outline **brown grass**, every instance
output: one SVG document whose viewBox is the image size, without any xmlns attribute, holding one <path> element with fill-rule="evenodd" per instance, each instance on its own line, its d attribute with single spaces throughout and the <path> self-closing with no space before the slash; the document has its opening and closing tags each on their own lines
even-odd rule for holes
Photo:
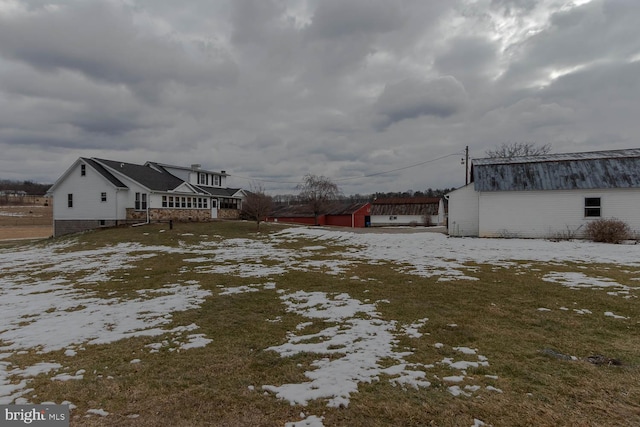
<svg viewBox="0 0 640 427">
<path fill-rule="evenodd" d="M 0 206 L 0 241 L 5 240 L 38 239 L 47 238 L 52 236 L 53 232 L 52 221 L 52 206 L 33 205 L 23 206 L 4 205 L 6 206 Z"/>
<path fill-rule="evenodd" d="M 171 335 L 126 339 L 107 345 L 91 345 L 70 359 L 59 352 L 42 355 L 31 352 L 6 359 L 20 367 L 47 360 L 64 361 L 65 373 L 86 369 L 85 379 L 65 382 L 50 381 L 50 375 L 41 375 L 28 386 L 35 390 L 27 396 L 33 400 L 71 401 L 79 407 L 72 412 L 72 426 L 280 426 L 299 419 L 300 412 L 324 416 L 325 426 L 471 426 L 475 417 L 495 426 L 617 426 L 640 425 L 640 309 L 636 298 L 626 299 L 593 289 L 572 290 L 540 279 L 549 271 L 579 271 L 591 276 L 608 277 L 628 286 L 637 286 L 638 268 L 609 265 L 533 263 L 525 267 L 497 268 L 491 265 L 469 265 L 477 270 L 478 281 L 437 282 L 437 278 L 423 278 L 400 273 L 389 264 L 353 263 L 349 272 L 340 276 L 293 270 L 275 279 L 279 289 L 349 293 L 353 298 L 390 301 L 378 305 L 381 318 L 406 324 L 428 316 L 421 339 L 399 337 L 398 348 L 411 347 L 414 354 L 406 358 L 408 362 L 434 363 L 434 367 L 426 370 L 431 387 L 420 389 L 393 387 L 384 376 L 370 384 L 360 384 L 348 408 L 328 408 L 323 401 L 311 401 L 307 407 L 293 406 L 261 391 L 260 385 L 305 382 L 304 373 L 319 356 L 307 353 L 285 359 L 265 348 L 286 342 L 288 333 L 306 319 L 286 311 L 276 292 L 267 290 L 237 295 L 218 295 L 219 287 L 248 285 L 261 279 L 182 271 L 182 256 L 172 253 L 141 260 L 125 281 L 90 286 L 97 295 L 116 291 L 124 299 L 132 289 L 148 288 L 182 280 L 197 280 L 214 294 L 198 309 L 173 314 L 174 325 L 196 324 L 213 342 L 206 347 L 177 352 L 166 349 L 150 354 L 145 344 L 173 339 Z M 152 245 L 178 246 L 179 242 L 197 243 L 203 233 L 215 240 L 240 237 L 260 239 L 273 227 L 256 235 L 253 223 L 218 223 L 214 224 L 177 224 L 172 232 L 165 225 L 100 231 L 73 237 L 81 248 L 108 246 L 123 240 Z M 464 383 L 483 386 L 471 397 L 452 397 L 443 378 L 460 372 L 437 363 L 447 356 L 466 360 L 452 346 L 476 347 L 489 361 L 491 366 L 469 369 Z M 594 366 L 582 360 L 593 353 L 623 360 L 624 366 Z M 565 362 L 540 352 L 547 347 L 579 359 Z M 88 408 L 102 408 L 110 412 L 109 417 L 85 416 Z M 325 251 L 314 251 L 313 259 L 323 259 L 338 249 L 332 246 Z M 605 318 L 604 310 L 631 316 L 624 320 Z M 592 315 L 577 315 L 572 309 L 590 308 Z M 317 320 L 308 331 L 316 331 L 328 326 Z M 289 243 L 292 248 L 312 244 L 301 240 Z M 486 386 L 498 387 L 503 393 L 486 390 Z M 141 364 L 129 363 L 135 358 L 143 359 Z M 550 308 L 549 312 L 538 311 L 539 306 Z M 442 349 L 433 345 L 439 342 L 446 344 Z M 280 316 L 281 322 L 266 322 Z"/>
</svg>

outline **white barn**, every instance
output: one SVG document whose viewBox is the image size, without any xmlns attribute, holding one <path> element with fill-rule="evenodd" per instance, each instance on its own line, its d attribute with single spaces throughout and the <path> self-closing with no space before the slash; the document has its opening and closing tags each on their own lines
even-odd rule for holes
<svg viewBox="0 0 640 427">
<path fill-rule="evenodd" d="M 449 201 L 448 233 L 453 236 L 544 238 L 583 237 L 586 224 L 590 221 L 601 218 L 615 218 L 626 222 L 633 231 L 640 231 L 640 149 L 619 150 L 558 154 L 510 158 L 495 158 L 473 159 L 471 170 L 471 183 L 446 195 Z"/>
</svg>

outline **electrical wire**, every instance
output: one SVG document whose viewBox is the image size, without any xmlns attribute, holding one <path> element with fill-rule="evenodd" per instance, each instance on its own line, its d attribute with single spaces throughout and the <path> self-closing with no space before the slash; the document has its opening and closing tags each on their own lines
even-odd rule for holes
<svg viewBox="0 0 640 427">
<path fill-rule="evenodd" d="M 449 157 L 461 155 L 461 152 L 455 152 L 436 158 L 424 161 L 410 165 L 389 170 L 368 174 L 362 175 L 343 178 L 333 179 L 332 182 L 339 182 L 382 175 L 412 168 L 435 162 Z M 299 184 L 300 181 L 271 180 L 258 178 L 251 178 L 233 174 L 226 174 L 235 178 L 237 178 L 252 181 L 283 184 Z"/>
</svg>

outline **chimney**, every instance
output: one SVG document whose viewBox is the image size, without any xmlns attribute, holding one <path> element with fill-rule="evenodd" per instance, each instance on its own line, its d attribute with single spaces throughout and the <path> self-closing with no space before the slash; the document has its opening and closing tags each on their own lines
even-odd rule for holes
<svg viewBox="0 0 640 427">
<path fill-rule="evenodd" d="M 191 166 L 192 170 L 196 170 L 200 169 L 201 165 L 202 164 L 192 164 Z"/>
<path fill-rule="evenodd" d="M 221 174 L 225 175 L 223 174 L 226 174 L 226 172 L 227 171 L 223 170 L 222 169 Z"/>
</svg>

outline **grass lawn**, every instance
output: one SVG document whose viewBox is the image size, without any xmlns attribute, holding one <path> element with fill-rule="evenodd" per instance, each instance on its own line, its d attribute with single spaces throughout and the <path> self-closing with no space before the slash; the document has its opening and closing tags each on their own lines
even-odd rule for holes
<svg viewBox="0 0 640 427">
<path fill-rule="evenodd" d="M 351 233 L 344 230 L 263 225 L 259 234 L 252 223 L 221 222 L 204 224 L 181 224 L 112 229 L 34 243 L 2 244 L 0 252 L 0 403 L 71 403 L 71 426 L 198 426 L 202 425 L 421 426 L 617 426 L 640 425 L 640 363 L 639 246 L 524 240 L 451 239 L 433 233 Z M 593 355 L 602 355 L 597 365 L 586 360 Z"/>
</svg>

